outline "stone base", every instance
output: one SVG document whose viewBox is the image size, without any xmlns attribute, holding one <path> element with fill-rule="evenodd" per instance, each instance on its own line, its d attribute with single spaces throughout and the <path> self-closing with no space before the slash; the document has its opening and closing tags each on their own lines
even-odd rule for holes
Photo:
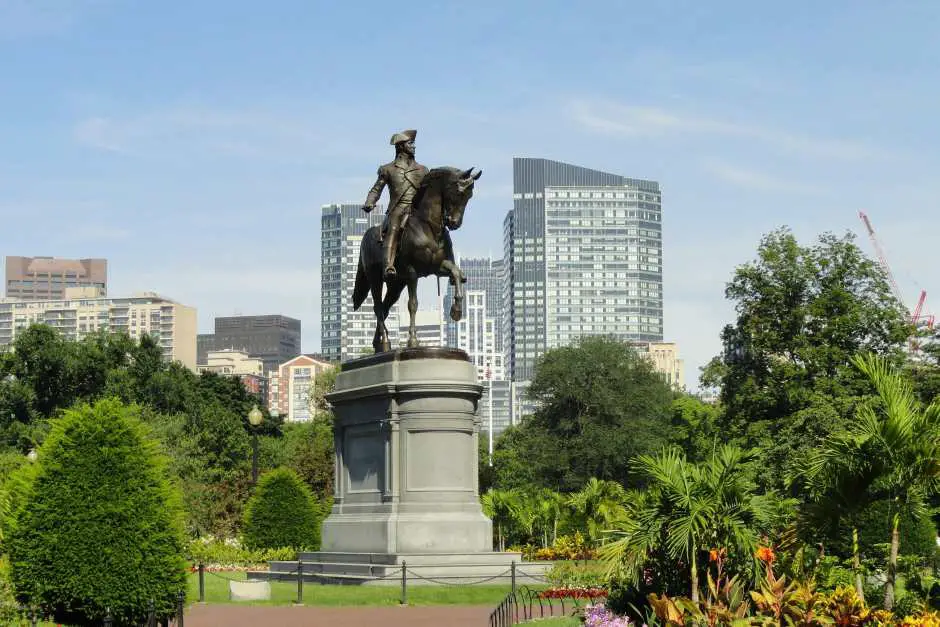
<svg viewBox="0 0 940 627">
<path fill-rule="evenodd" d="M 521 562 L 521 554 L 505 552 L 471 553 L 416 553 L 400 554 L 315 552 L 302 553 L 299 557 L 303 565 L 303 577 L 305 582 L 325 584 L 372 585 L 401 585 L 402 578 L 401 569 L 405 564 L 407 585 L 446 585 L 450 584 L 507 585 L 513 581 L 513 563 L 515 563 L 515 580 L 517 585 L 536 585 L 544 582 L 545 575 L 552 565 L 550 562 Z M 252 571 L 248 573 L 249 579 L 276 581 L 297 581 L 298 561 L 271 561 L 269 571 Z"/>
<path fill-rule="evenodd" d="M 435 512 L 413 513 L 392 512 L 383 514 L 370 513 L 358 514 L 331 514 L 322 525 L 323 550 L 327 553 L 382 553 L 391 555 L 415 553 L 469 553 L 489 550 L 492 542 L 492 522 L 478 510 L 463 512 Z"/>
</svg>

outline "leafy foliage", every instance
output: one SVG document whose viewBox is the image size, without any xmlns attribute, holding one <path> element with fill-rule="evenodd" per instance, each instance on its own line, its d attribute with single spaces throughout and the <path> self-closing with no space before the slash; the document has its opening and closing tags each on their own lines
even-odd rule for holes
<svg viewBox="0 0 940 627">
<path fill-rule="evenodd" d="M 104 399 L 93 405 L 82 405 L 68 411 L 54 425 L 33 468 L 23 469 L 30 476 L 24 497 L 17 502 L 12 527 L 5 544 L 9 552 L 12 578 L 18 598 L 51 611 L 58 621 L 74 624 L 100 624 L 108 607 L 118 623 L 142 622 L 148 600 L 153 599 L 160 616 L 172 613 L 177 593 L 185 586 L 180 496 L 167 479 L 167 463 L 138 417 L 140 408 Z"/>
<path fill-rule="evenodd" d="M 649 490 L 633 500 L 626 517 L 614 533 L 613 540 L 601 549 L 601 557 L 608 564 L 611 575 L 622 577 L 629 584 L 661 585 L 649 577 L 649 563 L 664 555 L 685 565 L 688 571 L 693 602 L 698 600 L 699 578 L 702 565 L 700 554 L 710 548 L 727 547 L 731 559 L 745 569 L 756 547 L 759 533 L 767 533 L 782 525 L 784 510 L 773 495 L 759 495 L 752 479 L 752 458 L 732 446 L 725 445 L 716 450 L 709 460 L 701 464 L 690 464 L 678 449 L 665 449 L 656 456 L 640 456 L 634 462 L 636 469 L 649 480 Z"/>
<path fill-rule="evenodd" d="M 845 429 L 859 401 L 870 394 L 870 384 L 849 362 L 856 353 L 869 351 L 884 355 L 895 364 L 901 362 L 910 328 L 880 268 L 855 245 L 851 236 L 840 238 L 824 233 L 813 246 L 801 246 L 790 231 L 781 228 L 765 237 L 759 245 L 756 261 L 740 266 L 726 289 L 726 297 L 734 303 L 738 319 L 722 331 L 724 354 L 712 360 L 703 373 L 703 384 L 720 388 L 722 411 L 717 424 L 720 431 L 746 448 L 760 448 L 765 461 L 762 483 L 781 489 L 792 464 L 823 438 Z"/>
<path fill-rule="evenodd" d="M 320 523 L 324 515 L 322 508 L 318 506 L 311 490 L 295 472 L 285 468 L 279 468 L 264 474 L 260 479 L 255 493 L 246 505 L 243 529 L 244 544 L 248 549 L 278 548 L 287 547 L 317 550 L 320 544 Z"/>
<path fill-rule="evenodd" d="M 544 487 L 563 492 L 572 492 L 581 488 L 593 477 L 616 482 L 627 486 L 637 484 L 629 469 L 629 457 L 655 450 L 665 442 L 673 397 L 670 387 L 646 359 L 640 356 L 627 344 L 615 339 L 603 337 L 583 337 L 575 345 L 548 350 L 539 361 L 528 393 L 540 408 L 519 427 L 501 438 L 494 460 L 497 475 L 496 486 L 506 488 L 527 485 Z"/>
</svg>

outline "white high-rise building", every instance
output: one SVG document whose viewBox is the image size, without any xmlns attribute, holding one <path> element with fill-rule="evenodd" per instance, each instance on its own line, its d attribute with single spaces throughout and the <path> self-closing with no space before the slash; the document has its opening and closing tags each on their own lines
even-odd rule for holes
<svg viewBox="0 0 940 627">
<path fill-rule="evenodd" d="M 101 287 L 65 287 L 61 299 L 25 300 L 14 298 L 0 299 L 0 353 L 16 340 L 17 335 L 33 324 L 43 324 L 53 327 L 67 340 L 78 340 L 88 334 L 104 331 L 115 333 L 126 332 L 131 338 L 138 339 L 144 335 L 150 335 L 160 347 L 166 361 L 178 361 L 192 370 L 196 370 L 196 340 L 197 318 L 196 309 L 176 302 L 152 292 L 145 292 L 124 298 L 107 297 Z"/>
<path fill-rule="evenodd" d="M 384 218 L 384 208 L 379 204 L 371 213 L 365 213 L 358 204 L 331 204 L 322 207 L 321 230 L 321 354 L 332 362 L 345 361 L 371 353 L 375 326 L 375 318 L 370 295 L 358 312 L 352 310 L 352 295 L 359 259 L 360 243 L 363 235 L 370 226 L 381 225 Z M 399 307 L 393 307 L 385 323 L 391 336 L 399 327 Z"/>
<path fill-rule="evenodd" d="M 545 159 L 517 158 L 513 160 L 514 178 L 513 208 L 504 220 L 505 325 L 509 373 L 518 385 L 532 378 L 537 358 L 548 349 L 569 343 L 580 336 L 609 334 L 631 341 L 662 342 L 663 324 L 661 195 L 658 182 L 630 178 Z"/>
</svg>

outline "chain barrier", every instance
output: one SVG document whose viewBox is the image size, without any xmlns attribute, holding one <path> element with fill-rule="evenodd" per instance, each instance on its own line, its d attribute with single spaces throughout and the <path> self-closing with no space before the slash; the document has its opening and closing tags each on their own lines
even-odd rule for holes
<svg viewBox="0 0 940 627">
<path fill-rule="evenodd" d="M 542 575 L 536 575 L 525 572 L 517 568 L 516 572 L 518 576 L 522 577 L 526 577 L 535 581 L 539 583 L 550 583 L 552 582 Z"/>
<path fill-rule="evenodd" d="M 440 585 L 459 586 L 463 586 L 480 585 L 487 582 L 506 577 L 507 575 L 511 574 L 512 569 L 508 569 L 502 573 L 489 577 L 475 581 L 467 582 L 458 582 L 446 581 L 423 576 L 415 572 L 414 569 L 410 569 L 411 575 L 419 579 Z"/>
</svg>

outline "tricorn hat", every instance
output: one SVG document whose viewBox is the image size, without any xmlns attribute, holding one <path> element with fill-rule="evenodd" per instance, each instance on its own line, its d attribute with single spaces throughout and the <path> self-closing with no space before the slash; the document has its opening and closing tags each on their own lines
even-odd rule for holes
<svg viewBox="0 0 940 627">
<path fill-rule="evenodd" d="M 390 144 L 395 145 L 402 142 L 412 141 L 416 138 L 417 130 L 406 130 L 395 134 L 391 137 Z"/>
</svg>

